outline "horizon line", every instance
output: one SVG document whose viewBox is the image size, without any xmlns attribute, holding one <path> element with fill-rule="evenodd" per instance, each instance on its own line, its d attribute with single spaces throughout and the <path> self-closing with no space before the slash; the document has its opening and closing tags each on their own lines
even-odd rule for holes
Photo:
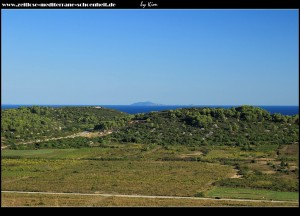
<svg viewBox="0 0 300 216">
<path fill-rule="evenodd" d="M 299 104 L 297 105 L 264 105 L 242 104 L 233 105 L 235 104 L 229 105 L 228 104 L 226 105 L 215 104 L 217 105 L 209 104 L 200 105 L 202 104 L 168 104 L 150 105 L 142 105 L 124 104 L 19 104 L 5 103 L 1 103 L 1 106 L 5 105 L 9 105 L 28 106 L 54 106 L 52 105 L 59 106 L 149 106 L 153 107 L 158 106 L 298 106 L 299 108 Z"/>
</svg>

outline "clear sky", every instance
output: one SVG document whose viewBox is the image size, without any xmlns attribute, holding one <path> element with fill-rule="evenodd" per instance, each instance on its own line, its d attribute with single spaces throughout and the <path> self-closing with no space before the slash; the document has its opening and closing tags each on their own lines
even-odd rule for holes
<svg viewBox="0 0 300 216">
<path fill-rule="evenodd" d="M 299 29 L 298 10 L 129 10 L 112 10 L 2 10 L 2 66 L 2 83 L 1 88 L 2 104 L 93 104 L 114 105 L 129 104 L 141 101 L 151 101 L 162 104 L 231 105 L 298 105 L 299 97 L 299 61 Z"/>
</svg>

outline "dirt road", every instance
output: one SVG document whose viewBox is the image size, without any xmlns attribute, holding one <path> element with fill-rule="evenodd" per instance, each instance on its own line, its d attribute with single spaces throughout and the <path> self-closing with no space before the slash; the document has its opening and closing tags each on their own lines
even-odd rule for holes
<svg viewBox="0 0 300 216">
<path fill-rule="evenodd" d="M 169 196 L 159 196 L 139 195 L 131 195 L 111 194 L 105 194 L 91 193 L 93 194 L 87 193 L 66 193 L 46 192 L 37 192 L 19 191 L 1 191 L 1 193 L 10 193 L 29 194 L 35 194 L 54 195 L 73 195 L 90 196 L 94 196 L 113 197 L 118 197 L 137 198 L 142 198 L 157 199 L 155 198 L 164 199 L 186 199 L 201 200 L 205 200 L 224 201 L 229 201 L 248 202 L 263 202 L 282 203 L 298 203 L 300 202 L 292 201 L 282 201 L 264 200 L 260 200 L 240 199 L 230 199 L 224 198 L 220 199 L 210 198 L 190 197 Z"/>
</svg>

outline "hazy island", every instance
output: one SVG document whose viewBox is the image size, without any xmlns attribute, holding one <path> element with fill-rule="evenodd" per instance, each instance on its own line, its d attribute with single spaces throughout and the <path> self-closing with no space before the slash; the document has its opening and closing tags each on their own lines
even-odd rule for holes
<svg viewBox="0 0 300 216">
<path fill-rule="evenodd" d="M 265 110 L 250 106 L 227 108 L 184 108 L 132 115 L 106 108 L 84 107 L 44 107 L 35 106 L 1 110 L 1 127 L 2 191 L 40 192 L 36 194 L 2 193 L 2 205 L 55 206 L 59 205 L 74 206 L 86 206 L 92 204 L 98 206 L 167 206 L 279 206 L 298 206 L 299 186 L 298 172 L 299 166 L 299 115 L 287 116 L 279 114 L 271 114 Z M 199 197 L 207 199 L 159 199 L 159 196 L 189 197 Z M 101 197 L 101 194 L 111 194 L 115 197 Z M 47 192 L 66 193 L 61 195 L 52 195 Z M 85 194 L 85 196 L 73 196 L 74 192 Z M 144 196 L 158 196 L 154 199 L 145 198 Z M 141 195 L 133 199 L 132 194 Z M 118 197 L 118 193 L 126 196 Z"/>
</svg>

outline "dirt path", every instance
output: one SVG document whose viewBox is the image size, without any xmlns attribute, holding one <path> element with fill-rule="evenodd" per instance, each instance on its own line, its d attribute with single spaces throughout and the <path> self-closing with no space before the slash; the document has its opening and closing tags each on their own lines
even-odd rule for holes
<svg viewBox="0 0 300 216">
<path fill-rule="evenodd" d="M 142 198 L 157 199 L 155 198 L 164 199 L 184 199 L 201 200 L 205 200 L 224 201 L 229 201 L 248 202 L 263 202 L 282 203 L 298 203 L 300 202 L 292 201 L 282 201 L 264 200 L 260 200 L 240 199 L 229 199 L 225 198 L 219 199 L 210 198 L 190 197 L 169 196 L 159 196 L 139 195 L 131 195 L 111 194 L 103 194 L 91 193 L 93 194 L 85 193 L 66 193 L 46 192 L 36 192 L 18 191 L 1 191 L 1 193 L 9 193 L 28 194 L 35 194 L 54 195 L 73 195 L 90 196 L 94 196 L 113 197 L 118 197 L 137 198 Z"/>
</svg>

